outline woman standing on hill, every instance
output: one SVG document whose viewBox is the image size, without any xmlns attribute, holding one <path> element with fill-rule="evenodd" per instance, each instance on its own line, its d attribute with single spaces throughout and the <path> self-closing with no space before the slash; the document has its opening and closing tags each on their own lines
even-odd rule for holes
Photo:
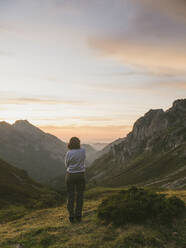
<svg viewBox="0 0 186 248">
<path fill-rule="evenodd" d="M 85 160 L 86 156 L 85 149 L 80 147 L 80 142 L 79 138 L 75 137 L 72 137 L 69 142 L 68 147 L 69 151 L 66 153 L 65 160 L 65 166 L 67 169 L 65 180 L 67 187 L 68 198 L 67 203 L 67 207 L 69 214 L 69 220 L 72 224 L 76 221 L 80 222 L 82 218 L 83 197 L 85 188 Z M 76 196 L 76 205 L 74 210 L 75 194 Z"/>
</svg>

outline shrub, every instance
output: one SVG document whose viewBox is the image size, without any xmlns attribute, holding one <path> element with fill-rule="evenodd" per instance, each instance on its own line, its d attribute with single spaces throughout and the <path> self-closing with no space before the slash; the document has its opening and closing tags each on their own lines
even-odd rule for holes
<svg viewBox="0 0 186 248">
<path fill-rule="evenodd" d="M 153 221 L 156 223 L 168 224 L 172 222 L 175 218 L 181 216 L 185 211 L 185 206 L 184 202 L 180 199 L 174 196 L 175 197 L 166 198 L 164 194 L 160 194 L 154 193 L 148 190 L 143 189 L 139 189 L 135 187 L 129 188 L 131 189 L 120 191 L 119 193 L 111 195 L 107 198 L 98 206 L 97 213 L 98 218 L 107 222 L 111 222 L 115 225 L 120 225 L 128 223 L 139 223 L 147 221 Z"/>
<path fill-rule="evenodd" d="M 164 247 L 163 242 L 163 241 L 158 238 L 157 237 L 152 235 L 146 234 L 140 231 L 136 231 L 138 232 L 133 232 L 123 237 L 122 236 L 117 240 L 115 242 L 115 247 L 120 248 L 124 248 L 122 247 L 129 248 L 135 248 L 150 247 L 159 248 Z"/>
</svg>

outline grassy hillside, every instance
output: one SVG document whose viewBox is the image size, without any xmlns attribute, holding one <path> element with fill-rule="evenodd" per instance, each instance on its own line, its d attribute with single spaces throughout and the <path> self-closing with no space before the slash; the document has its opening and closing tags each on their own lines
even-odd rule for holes
<svg viewBox="0 0 186 248">
<path fill-rule="evenodd" d="M 98 162 L 97 166 L 93 168 L 100 172 L 104 166 L 105 168 L 105 174 L 100 182 L 99 180 L 99 185 L 115 186 L 142 185 L 148 185 L 156 187 L 175 188 L 180 188 L 186 189 L 186 158 L 185 153 L 186 145 L 184 144 L 170 151 L 164 152 L 159 151 L 155 152 L 144 152 L 138 156 L 128 164 L 126 168 L 121 169 L 121 167 L 114 167 L 114 160 L 112 166 L 107 167 L 107 164 L 104 159 L 103 161 Z M 107 159 L 110 160 L 109 156 L 107 154 Z M 100 162 L 103 164 L 100 167 Z M 89 173 L 92 169 L 91 167 Z"/>
<path fill-rule="evenodd" d="M 19 244 L 23 244 L 23 247 L 28 248 L 74 248 L 78 247 L 85 248 L 139 248 L 145 247 L 152 248 L 186 248 L 186 218 L 179 221 L 176 219 L 173 226 L 160 226 L 138 225 L 126 224 L 125 226 L 116 228 L 110 224 L 106 225 L 98 220 L 96 214 L 96 210 L 102 199 L 116 191 L 119 191 L 123 188 L 117 188 L 113 189 L 109 188 L 95 188 L 87 191 L 84 207 L 84 215 L 83 222 L 79 224 L 70 224 L 67 217 L 68 217 L 65 203 L 59 207 L 33 211 L 25 214 L 25 215 L 15 221 L 11 221 L 0 225 L 0 248 L 12 248 Z M 165 191 L 169 195 L 175 195 L 181 197 L 186 203 L 186 191 Z"/>
<path fill-rule="evenodd" d="M 168 131 L 166 131 L 163 135 L 155 140 L 153 148 L 149 151 L 143 150 L 143 149 L 135 156 L 127 160 L 125 164 L 113 158 L 112 151 L 106 154 L 94 162 L 94 165 L 88 169 L 88 178 L 92 180 L 92 184 L 97 184 L 103 186 L 113 186 L 118 187 L 118 186 L 141 185 L 149 185 L 157 187 L 161 186 L 170 189 L 168 188 L 182 189 L 180 188 L 186 189 L 186 144 L 185 140 L 181 145 L 174 146 L 170 149 L 166 148 L 167 143 Z M 175 136 L 178 137 L 178 131 Z M 185 127 L 181 132 L 185 131 Z"/>
<path fill-rule="evenodd" d="M 12 206 L 15 210 L 15 206 L 19 207 L 19 206 L 27 208 L 38 208 L 42 207 L 51 206 L 60 201 L 60 196 L 54 192 L 46 188 L 32 180 L 27 174 L 24 170 L 21 170 L 11 165 L 0 159 L 0 209 L 7 209 Z"/>
</svg>

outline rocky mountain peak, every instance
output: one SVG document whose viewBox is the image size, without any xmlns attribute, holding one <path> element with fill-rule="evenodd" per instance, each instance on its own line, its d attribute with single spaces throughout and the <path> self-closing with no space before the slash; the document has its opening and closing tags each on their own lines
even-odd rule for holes
<svg viewBox="0 0 186 248">
<path fill-rule="evenodd" d="M 8 135 L 12 135 L 12 131 L 13 131 L 12 125 L 4 121 L 1 121 L 0 124 L 0 137 L 1 141 L 5 139 L 3 138 L 6 137 Z"/>
<path fill-rule="evenodd" d="M 26 126 L 31 125 L 33 125 L 27 120 L 19 120 L 15 121 L 14 125 L 25 125 L 23 126 L 28 125 Z"/>
<path fill-rule="evenodd" d="M 182 126 L 186 126 L 186 99 L 179 99 L 175 101 L 174 100 L 172 107 L 166 111 L 166 114 L 168 118 L 170 123 L 172 123 L 172 125 L 177 125 L 179 122 Z"/>
<path fill-rule="evenodd" d="M 186 112 L 186 99 L 179 99 L 175 101 L 174 100 L 172 108 L 170 110 L 174 111 L 178 110 L 184 112 L 182 111 Z"/>
<path fill-rule="evenodd" d="M 0 127 L 7 127 L 7 128 L 11 127 L 11 124 L 10 124 L 5 121 L 0 121 Z"/>
<path fill-rule="evenodd" d="M 144 117 L 147 118 L 152 119 L 156 116 L 164 113 L 163 109 L 151 109 L 146 113 L 145 113 Z"/>
<path fill-rule="evenodd" d="M 134 138 L 138 140 L 143 140 L 143 139 L 152 135 L 158 131 L 159 131 L 167 127 L 167 122 L 165 116 L 165 111 L 164 113 L 163 109 L 151 109 L 142 117 L 137 120 L 134 125 L 132 133 Z"/>
<path fill-rule="evenodd" d="M 19 120 L 15 121 L 16 122 L 12 125 L 16 128 L 33 128 L 34 126 L 27 120 Z"/>
<path fill-rule="evenodd" d="M 28 133 L 32 135 L 32 134 L 37 135 L 35 134 L 39 135 L 37 134 L 43 134 L 44 132 L 35 126 L 31 124 L 28 120 L 17 120 L 13 125 L 12 124 L 13 128 L 21 132 L 25 133 L 29 134 Z"/>
<path fill-rule="evenodd" d="M 184 107 L 182 106 L 186 107 L 186 99 L 177 99 L 179 100 L 175 100 L 173 103 L 173 107 Z"/>
</svg>

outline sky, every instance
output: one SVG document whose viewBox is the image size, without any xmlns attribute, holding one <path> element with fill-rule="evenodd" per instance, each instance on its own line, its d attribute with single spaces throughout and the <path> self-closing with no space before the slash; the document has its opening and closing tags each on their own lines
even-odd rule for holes
<svg viewBox="0 0 186 248">
<path fill-rule="evenodd" d="M 43 130 L 55 135 L 64 141 L 68 141 L 71 136 L 79 136 L 83 143 L 110 142 L 118 138 L 123 137 L 131 130 L 135 121 L 150 109 L 161 108 L 165 110 L 171 107 L 173 100 L 185 98 L 186 94 L 186 0 L 180 0 L 86 0 L 0 0 L 0 120 L 12 123 L 19 119 L 26 119 Z"/>
</svg>

